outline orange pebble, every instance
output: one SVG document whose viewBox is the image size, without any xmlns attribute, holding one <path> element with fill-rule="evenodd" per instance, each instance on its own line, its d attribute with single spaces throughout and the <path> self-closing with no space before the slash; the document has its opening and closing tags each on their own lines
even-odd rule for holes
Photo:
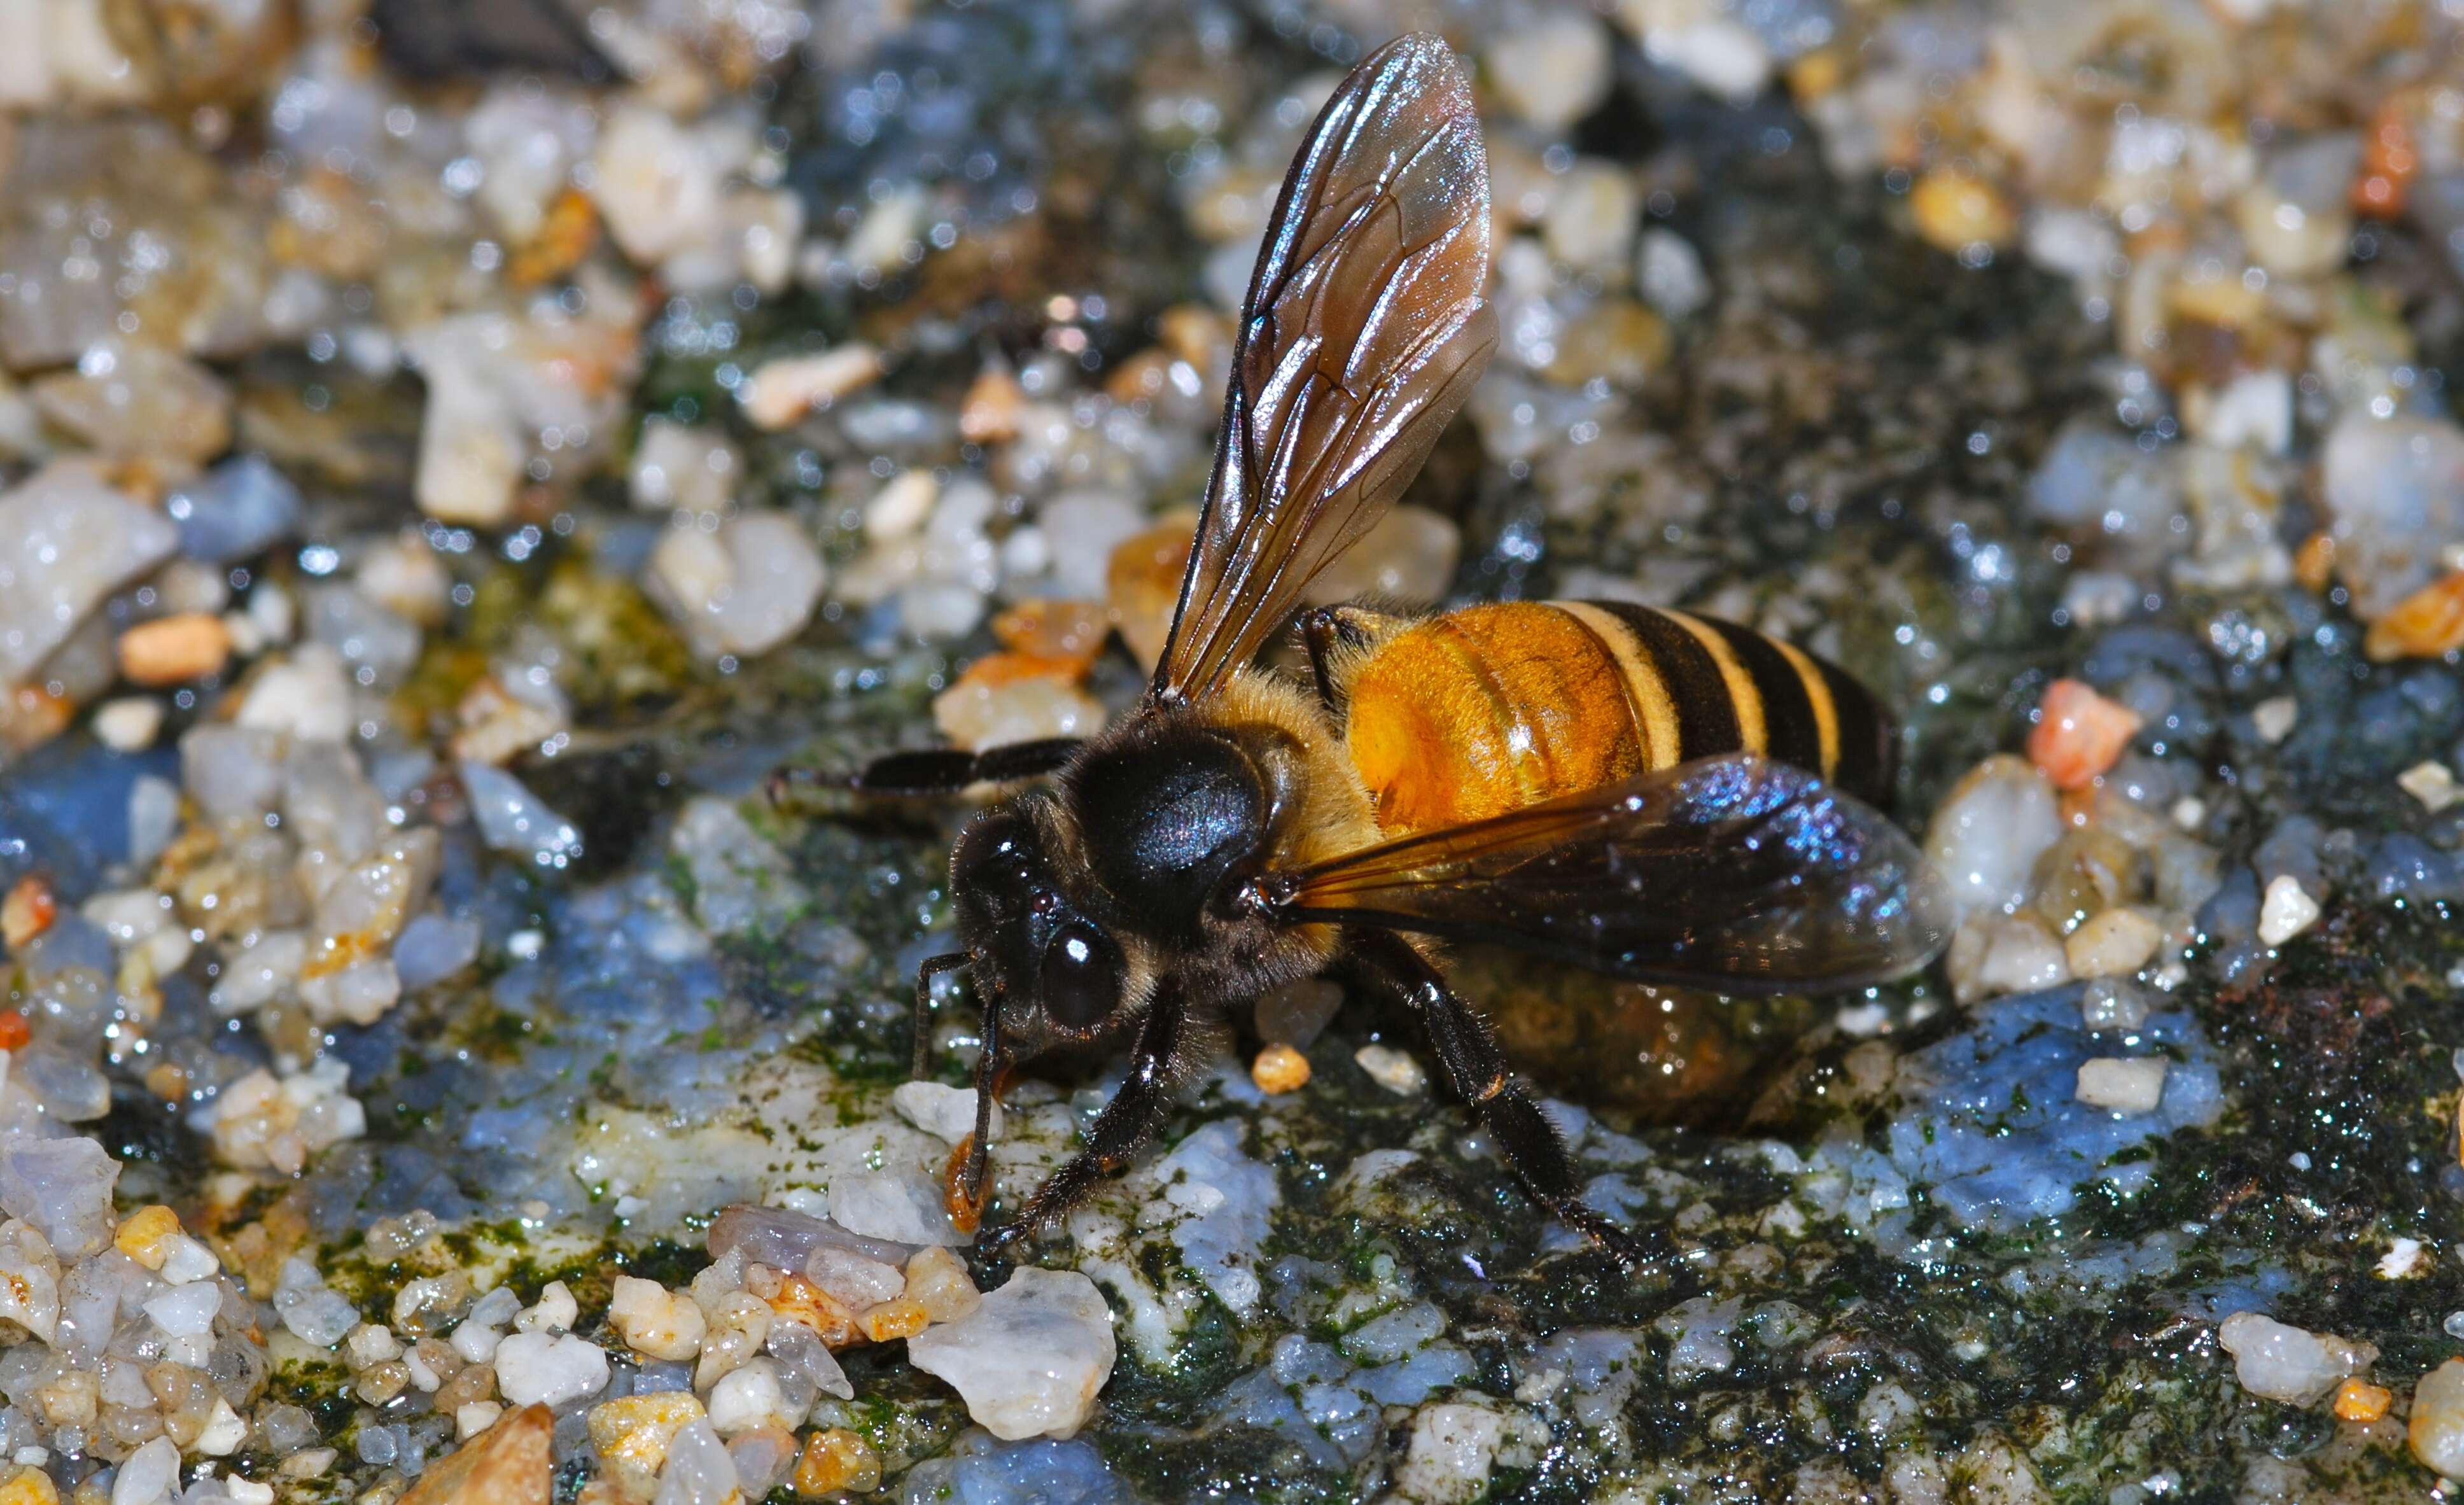
<svg viewBox="0 0 2464 1505">
<path fill-rule="evenodd" d="M 1035 678 L 1052 678 L 1073 683 L 1083 675 L 1085 666 L 1070 660 L 1012 652 L 997 652 L 973 660 L 952 687 L 953 691 L 965 685 L 991 688 Z"/>
<path fill-rule="evenodd" d="M 991 626 L 996 639 L 1013 653 L 1045 659 L 1076 662 L 1081 673 L 1100 653 L 1111 628 L 1101 605 L 1087 601 L 1041 598 L 1023 602 L 998 615 Z"/>
<path fill-rule="evenodd" d="M 930 1323 L 929 1313 L 920 1301 L 902 1296 L 868 1307 L 857 1318 L 857 1326 L 870 1341 L 881 1342 L 905 1338 L 923 1331 Z"/>
<path fill-rule="evenodd" d="M 1287 1044 L 1277 1043 L 1268 1046 L 1260 1051 L 1252 1066 L 1253 1080 L 1260 1090 L 1271 1096 L 1296 1091 L 1310 1079 L 1311 1070 L 1306 1054 Z"/>
<path fill-rule="evenodd" d="M 840 1348 L 857 1340 L 859 1334 L 854 1316 L 846 1306 L 800 1273 L 787 1273 L 781 1278 L 779 1293 L 768 1300 L 777 1317 L 801 1323 L 812 1329 L 827 1347 Z"/>
<path fill-rule="evenodd" d="M 2364 644 L 2365 657 L 2381 662 L 2409 657 L 2438 657 L 2464 648 L 2464 570 L 2458 570 L 2407 597 L 2370 628 Z"/>
<path fill-rule="evenodd" d="M 2389 1389 L 2367 1383 L 2356 1377 L 2348 1377 L 2342 1382 L 2335 1394 L 2333 1405 L 2334 1413 L 2341 1420 L 2365 1423 L 2377 1421 L 2388 1411 L 2392 1397 Z"/>
<path fill-rule="evenodd" d="M 13 1010 L 0 1010 L 0 1051 L 13 1051 L 26 1046 L 32 1040 L 29 1023 L 24 1013 Z"/>
<path fill-rule="evenodd" d="M 2337 556 L 2337 545 L 2333 535 L 2322 530 L 2312 534 L 2299 548 L 2294 559 L 2294 572 L 2297 583 L 2313 593 L 2323 593 L 2331 583 Z"/>
<path fill-rule="evenodd" d="M 1116 546 L 1107 564 L 1109 616 L 1142 667 L 1153 668 L 1163 649 L 1192 546 L 1195 524 L 1195 514 L 1176 511 L 1155 527 L 1132 537 Z"/>
<path fill-rule="evenodd" d="M 2061 790 L 2086 787 L 2115 764 L 2142 723 L 2137 714 L 2101 696 L 2081 681 L 2062 677 L 2049 686 L 2042 702 L 2039 720 L 2029 736 L 2027 749 L 2031 759 Z"/>
<path fill-rule="evenodd" d="M 48 930 L 57 916 L 56 899 L 49 879 L 39 874 L 30 874 L 20 878 L 0 901 L 0 938 L 13 950 L 23 946 Z"/>
</svg>

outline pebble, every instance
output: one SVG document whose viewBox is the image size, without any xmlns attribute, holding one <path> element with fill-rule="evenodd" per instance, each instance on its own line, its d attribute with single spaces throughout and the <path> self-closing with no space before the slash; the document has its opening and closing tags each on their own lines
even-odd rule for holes
<svg viewBox="0 0 2464 1505">
<path fill-rule="evenodd" d="M 598 1393 L 607 1383 L 609 1372 L 605 1352 L 588 1340 L 569 1335 L 521 1330 L 503 1339 L 497 1346 L 495 1362 L 499 1391 L 508 1403 L 517 1405 L 540 1405 L 553 1407 Z"/>
<path fill-rule="evenodd" d="M 323 644 L 305 644 L 287 658 L 259 668 L 248 684 L 248 693 L 234 720 L 239 728 L 279 733 L 305 741 L 340 741 L 352 733 L 349 679 L 341 656 Z"/>
<path fill-rule="evenodd" d="M 1910 194 L 1910 205 L 1920 234 L 1938 249 L 1958 254 L 1976 244 L 1998 248 L 2009 245 L 2015 236 L 2018 222 L 2013 210 L 1992 185 L 1981 179 L 1947 168 L 1935 168 L 1920 177 Z"/>
<path fill-rule="evenodd" d="M 711 1425 L 720 1436 L 732 1438 L 746 1431 L 766 1428 L 792 1428 L 803 1420 L 801 1408 L 790 1406 L 782 1391 L 775 1365 L 767 1359 L 754 1358 L 724 1376 L 710 1389 L 708 1406 Z"/>
<path fill-rule="evenodd" d="M 968 443 L 982 445 L 1002 443 L 1016 436 L 1026 397 L 1016 377 L 1007 368 L 996 365 L 985 368 L 969 388 L 961 404 L 958 421 L 960 436 Z"/>
<path fill-rule="evenodd" d="M 1040 674 L 996 683 L 966 677 L 935 697 L 931 707 L 936 728 L 952 744 L 971 751 L 1054 737 L 1087 737 L 1101 729 L 1108 719 L 1104 706 L 1084 689 L 1065 678 Z"/>
<path fill-rule="evenodd" d="M 868 386 L 881 375 L 880 355 L 870 344 L 852 343 L 814 355 L 775 359 L 756 368 L 737 392 L 748 420 L 759 429 L 781 431 L 802 420 L 806 414 Z"/>
<path fill-rule="evenodd" d="M 134 625 L 118 637 L 116 650 L 121 675 L 132 683 L 148 687 L 167 687 L 219 673 L 229 660 L 232 646 L 230 632 L 220 618 L 208 612 L 188 612 Z"/>
<path fill-rule="evenodd" d="M 2401 600 L 2384 616 L 2370 626 L 2364 642 L 2365 655 L 2374 662 L 2386 662 L 2406 658 L 2438 658 L 2464 649 L 2464 570 L 2454 570 Z"/>
<path fill-rule="evenodd" d="M 1378 1086 L 1398 1096 L 1413 1096 L 1424 1091 L 1427 1080 L 1425 1070 L 1410 1052 L 1373 1043 L 1354 1051 L 1354 1061 Z"/>
<path fill-rule="evenodd" d="M 180 537 L 171 521 L 111 487 L 89 466 L 62 461 L 47 467 L 18 486 L 0 494 L 0 689 L 20 682 L 53 653 L 112 590 L 173 556 Z"/>
<path fill-rule="evenodd" d="M 1395 1491 L 1400 1497 L 1425 1505 L 1463 1505 L 1485 1493 L 1492 1472 L 1502 1462 L 1518 1463 L 1547 1437 L 1539 1422 L 1510 1416 L 1492 1406 L 1460 1401 L 1425 1405 L 1414 1415 L 1406 1452 L 1394 1476 Z"/>
<path fill-rule="evenodd" d="M 1069 1437 L 1084 1426 L 1117 1357 L 1111 1312 L 1091 1279 L 1082 1273 L 1023 1267 L 1000 1289 L 983 1295 L 974 1313 L 908 1339 L 911 1361 L 957 1388 L 973 1420 L 1005 1442 L 1038 1436 Z"/>
<path fill-rule="evenodd" d="M 2321 906 L 2303 888 L 2299 880 L 2289 874 L 2279 874 L 2269 882 L 2262 897 L 2257 931 L 2260 941 L 2269 947 L 2280 946 L 2309 929 L 2321 916 Z"/>
<path fill-rule="evenodd" d="M 1641 298 L 1664 318 L 1672 321 L 1683 320 L 1708 305 L 1713 290 L 1699 253 L 1691 243 L 1673 231 L 1655 227 L 1644 230 L 1639 238 L 1635 281 Z"/>
<path fill-rule="evenodd" d="M 2050 987 L 2067 980 L 2068 961 L 2062 941 L 2033 912 L 2008 916 L 1988 914 L 1970 917 L 1956 932 L 1945 963 L 1956 998 L 1963 1003 Z"/>
<path fill-rule="evenodd" d="M 706 145 L 653 104 L 630 103 L 616 109 L 599 134 L 589 189 L 612 240 L 636 264 L 652 265 L 689 248 L 708 233 L 719 211 L 722 164 Z"/>
<path fill-rule="evenodd" d="M 421 628 L 430 629 L 442 626 L 447 616 L 452 581 L 442 557 L 419 528 L 407 528 L 367 547 L 354 575 L 358 593 L 379 608 Z"/>
<path fill-rule="evenodd" d="M 2114 907 L 2090 918 L 2068 937 L 2063 946 L 2070 975 L 2077 978 L 2097 978 L 2131 975 L 2147 964 L 2163 936 L 2157 923 L 2137 910 Z"/>
<path fill-rule="evenodd" d="M 577 829 L 547 806 L 514 775 L 480 762 L 465 761 L 456 767 L 482 839 L 493 849 L 517 853 L 543 868 L 563 868 L 582 854 L 582 838 Z"/>
<path fill-rule="evenodd" d="M 2164 1057 L 2100 1057 L 2083 1061 L 2078 1069 L 2075 1096 L 2081 1104 L 2127 1115 L 2152 1113 L 2160 1106 L 2168 1063 Z"/>
<path fill-rule="evenodd" d="M 974 1088 L 955 1088 L 930 1081 L 913 1081 L 900 1084 L 891 1093 L 891 1106 L 899 1115 L 919 1129 L 955 1145 L 974 1132 L 978 1094 Z M 989 1121 L 992 1135 L 997 1139 L 1001 1133 L 1003 1115 L 998 1102 L 993 1103 Z"/>
<path fill-rule="evenodd" d="M 2419 1462 L 2444 1477 L 2464 1479 L 2464 1359 L 2449 1359 L 2425 1375 L 2415 1383 L 2408 1424 L 2409 1447 Z"/>
<path fill-rule="evenodd" d="M 1675 70 L 1731 105 L 1747 105 L 1764 91 L 1773 70 L 1771 53 L 1754 31 L 1703 0 L 1617 0 L 1617 15 L 1654 63 Z"/>
<path fill-rule="evenodd" d="M 615 1276 L 607 1316 L 609 1325 L 632 1350 L 660 1361 L 683 1361 L 698 1354 L 706 1324 L 700 1308 L 687 1295 L 668 1290 L 656 1281 L 622 1274 Z"/>
<path fill-rule="evenodd" d="M 1583 158 L 1560 177 L 1540 222 L 1542 239 L 1551 256 L 1581 273 L 1623 272 L 1631 263 L 1635 228 L 1642 204 L 1642 194 L 1630 171 L 1615 164 Z"/>
<path fill-rule="evenodd" d="M 251 454 L 226 460 L 166 497 L 163 511 L 178 524 L 181 553 L 190 559 L 218 565 L 247 561 L 298 529 L 303 509 L 300 494 L 285 476 L 262 455 Z"/>
<path fill-rule="evenodd" d="M 1261 1091 L 1270 1095 L 1280 1095 L 1297 1090 L 1306 1085 L 1311 1076 L 1308 1056 L 1287 1044 L 1271 1044 L 1260 1051 L 1251 1065 L 1252 1079 Z"/>
<path fill-rule="evenodd" d="M 2415 764 L 2397 776 L 2397 785 L 2431 813 L 2438 813 L 2464 798 L 2464 790 L 2446 764 L 2431 760 Z"/>
<path fill-rule="evenodd" d="M 797 522 L 782 512 L 748 511 L 719 524 L 715 533 L 690 523 L 669 529 L 651 555 L 645 586 L 681 628 L 698 653 L 707 659 L 761 653 L 795 636 L 810 619 L 828 576 L 818 549 Z"/>
<path fill-rule="evenodd" d="M 744 469 L 741 455 L 724 434 L 715 429 L 682 424 L 655 414 L 645 420 L 627 476 L 629 499 L 636 508 L 716 514 L 727 507 Z"/>
<path fill-rule="evenodd" d="M 180 1466 L 180 1450 L 168 1437 L 157 1436 L 138 1449 L 120 1465 L 111 1486 L 110 1505 L 157 1505 L 168 1496 L 177 1484 Z"/>
<path fill-rule="evenodd" d="M 2340 1383 L 2335 1392 L 2332 1408 L 2339 1420 L 2365 1424 L 2374 1422 L 2385 1416 L 2391 1405 L 2393 1395 L 2388 1388 L 2349 1377 Z"/>
<path fill-rule="evenodd" d="M 867 501 L 862 519 L 868 539 L 876 543 L 892 542 L 909 538 L 919 531 L 931 516 L 941 488 L 931 471 L 913 468 L 896 475 Z"/>
<path fill-rule="evenodd" d="M 427 1467 L 401 1499 L 401 1505 L 549 1505 L 551 1494 L 552 1444 L 555 1423 L 546 1406 L 531 1405 L 511 1411 L 450 1455 Z"/>
<path fill-rule="evenodd" d="M 2438 577 L 2439 551 L 2464 538 L 2464 431 L 2445 419 L 2405 415 L 2382 419 L 2355 410 L 2338 420 L 2325 438 L 2320 456 L 2321 494 L 2330 516 L 2336 576 L 2351 592 L 2353 612 L 2366 622 L 2375 622 Z"/>
<path fill-rule="evenodd" d="M 920 1305 L 931 1322 L 957 1321 L 976 1311 L 981 1298 L 963 1261 L 944 1247 L 929 1246 L 919 1250 L 907 1261 L 902 1296 Z"/>
<path fill-rule="evenodd" d="M 2356 1343 L 2333 1335 L 2315 1334 L 2253 1312 L 2241 1312 L 2226 1317 L 2217 1329 L 2218 1344 L 2234 1357 L 2236 1376 L 2245 1390 L 2261 1397 L 2302 1406 L 2313 1405 L 2326 1397 L 2344 1378 L 2364 1372 L 2376 1357 L 2376 1349 L 2368 1343 Z"/>
<path fill-rule="evenodd" d="M 2028 740 L 2028 756 L 2062 790 L 2085 788 L 2114 765 L 2141 725 L 2141 718 L 2128 708 L 2102 696 L 2081 681 L 2063 677 L 2048 687 L 2040 708 L 2040 716 Z"/>
<path fill-rule="evenodd" d="M 1484 55 L 1484 78 L 1496 90 L 1506 107 L 1541 131 L 1556 134 L 1587 116 L 1606 99 L 1612 82 L 1612 54 L 1608 33 L 1598 21 L 1589 15 L 1558 12 L 1504 29 Z"/>
<path fill-rule="evenodd" d="M 1369 602 L 1401 608 L 1423 608 L 1437 603 L 1452 587 L 1461 552 L 1461 530 L 1450 519 L 1416 505 L 1399 505 L 1378 520 L 1359 542 L 1312 581 L 1303 599 L 1311 606 Z"/>
<path fill-rule="evenodd" d="M 883 1469 L 877 1451 L 863 1435 L 846 1428 L 826 1428 L 812 1433 L 797 1462 L 792 1481 L 798 1494 L 804 1498 L 818 1498 L 847 1493 L 868 1493 L 879 1487 Z"/>
<path fill-rule="evenodd" d="M 585 1424 L 590 1442 L 619 1490 L 636 1500 L 652 1494 L 675 1435 L 685 1427 L 705 1417 L 704 1405 L 689 1391 L 677 1390 L 629 1395 L 597 1405 L 586 1413 Z"/>
<path fill-rule="evenodd" d="M 669 1445 L 666 1466 L 661 1472 L 653 1505 L 732 1505 L 742 1498 L 733 1462 L 724 1445 L 707 1419 L 700 1419 L 680 1428 Z"/>
<path fill-rule="evenodd" d="M 971 1239 L 952 1227 L 938 1187 L 922 1173 L 877 1170 L 843 1174 L 833 1178 L 827 1189 L 831 1222 L 863 1237 L 909 1245 L 964 1245 Z"/>
<path fill-rule="evenodd" d="M 1982 912 L 2009 912 L 2027 900 L 2036 861 L 2060 836 L 2062 829 L 2058 796 L 2047 775 L 2025 759 L 2010 753 L 1988 758 L 1961 779 L 1933 815 L 1925 837 L 1925 854 L 1947 882 L 1948 895 L 1963 917 Z"/>
<path fill-rule="evenodd" d="M 126 753 L 138 752 L 153 745 L 162 726 L 165 712 L 160 701 L 148 697 L 124 697 L 106 701 L 96 708 L 92 723 L 96 737 L 113 750 Z"/>
</svg>

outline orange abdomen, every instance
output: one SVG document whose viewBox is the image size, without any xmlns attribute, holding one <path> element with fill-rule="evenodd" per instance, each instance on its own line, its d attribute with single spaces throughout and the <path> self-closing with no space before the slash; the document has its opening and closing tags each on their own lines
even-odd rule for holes
<svg viewBox="0 0 2464 1505">
<path fill-rule="evenodd" d="M 1473 820 L 1708 755 L 1750 750 L 1804 766 L 1870 800 L 1882 799 L 1891 774 L 1890 724 L 1871 696 L 1837 667 L 1773 638 L 1709 618 L 1619 603 L 1556 602 L 1483 605 L 1423 620 L 1376 644 L 1348 676 L 1347 744 L 1387 835 L 1396 835 Z"/>
</svg>

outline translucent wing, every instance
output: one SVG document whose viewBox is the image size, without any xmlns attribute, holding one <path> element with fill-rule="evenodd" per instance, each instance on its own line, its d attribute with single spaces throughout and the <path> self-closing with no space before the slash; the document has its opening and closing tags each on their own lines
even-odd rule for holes
<svg viewBox="0 0 2464 1505">
<path fill-rule="evenodd" d="M 1316 121 L 1287 179 L 1253 277 L 1238 334 L 1218 455 L 1154 695 L 1163 700 L 1199 700 L 1220 687 L 1296 609 L 1307 582 L 1375 522 L 1419 472 L 1439 434 L 1463 403 L 1495 343 L 1495 318 L 1481 298 L 1489 270 L 1489 197 L 1485 156 L 1469 89 L 1442 40 L 1406 34 L 1371 55 L 1343 81 Z"/>
<path fill-rule="evenodd" d="M 1925 964 L 1946 943 L 1953 918 L 1946 894 L 1910 839 L 1881 813 L 1793 766 L 1742 754 L 1705 760 L 1484 820 L 1383 843 L 1261 884 L 1267 906 L 1294 921 L 1328 920 L 1507 943 L 1617 976 L 1741 993 L 1859 987 Z"/>
</svg>

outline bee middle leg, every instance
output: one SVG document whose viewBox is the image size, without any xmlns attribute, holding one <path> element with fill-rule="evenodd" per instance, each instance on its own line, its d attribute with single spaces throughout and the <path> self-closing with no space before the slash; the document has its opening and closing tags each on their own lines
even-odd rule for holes
<svg viewBox="0 0 2464 1505">
<path fill-rule="evenodd" d="M 1173 1083 L 1172 1062 L 1181 1044 L 1188 1014 L 1179 988 L 1168 981 L 1161 986 L 1141 1022 L 1126 1080 L 1087 1132 L 1088 1148 L 1064 1164 L 1031 1197 L 1014 1220 L 982 1235 L 979 1246 L 993 1251 L 1039 1228 L 1086 1197 L 1099 1178 L 1124 1167 L 1145 1142 L 1163 1108 Z"/>
<path fill-rule="evenodd" d="M 1644 1242 L 1581 1204 L 1581 1186 L 1563 1138 L 1509 1071 L 1487 1023 L 1448 986 L 1441 973 L 1407 942 L 1390 933 L 1355 931 L 1347 936 L 1346 951 L 1355 976 L 1398 997 L 1423 1021 L 1440 1063 L 1456 1091 L 1467 1100 L 1490 1133 L 1503 1159 L 1531 1197 L 1559 1221 L 1588 1235 L 1631 1271 L 1653 1261 Z"/>
</svg>

